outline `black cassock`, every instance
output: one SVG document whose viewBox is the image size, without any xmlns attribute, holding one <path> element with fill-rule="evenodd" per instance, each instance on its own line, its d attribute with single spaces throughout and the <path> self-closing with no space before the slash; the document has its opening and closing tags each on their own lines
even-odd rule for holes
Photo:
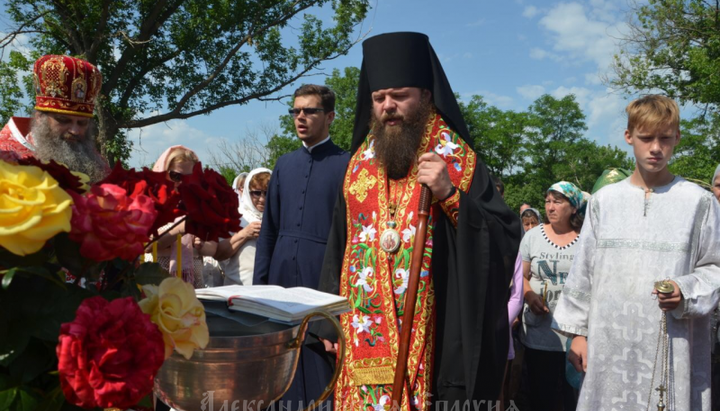
<svg viewBox="0 0 720 411">
<path fill-rule="evenodd" d="M 440 406 L 438 401 L 473 400 L 498 400 L 507 359 L 509 338 L 507 305 L 509 296 L 509 285 L 520 240 L 520 220 L 508 207 L 492 184 L 484 164 L 478 160 L 469 193 L 461 192 L 458 225 L 456 229 L 444 213 L 437 219 L 433 238 L 432 269 L 436 303 L 436 340 L 431 400 Z M 337 294 L 346 243 L 346 204 L 341 194 L 334 211 L 333 224 L 328 241 L 319 290 Z M 324 338 L 336 340 L 328 326 L 315 326 L 313 332 Z"/>
<path fill-rule="evenodd" d="M 350 155 L 329 140 L 309 151 L 304 146 L 279 158 L 269 183 L 261 230 L 257 243 L 253 283 L 277 285 L 288 287 L 300 286 L 317 289 L 327 238 L 331 223 L 331 214 Z M 298 410 L 301 401 L 305 407 L 309 401 L 317 399 L 332 375 L 333 363 L 326 357 L 322 344 L 316 343 L 303 346 L 293 383 L 282 399 L 284 408 Z"/>
</svg>

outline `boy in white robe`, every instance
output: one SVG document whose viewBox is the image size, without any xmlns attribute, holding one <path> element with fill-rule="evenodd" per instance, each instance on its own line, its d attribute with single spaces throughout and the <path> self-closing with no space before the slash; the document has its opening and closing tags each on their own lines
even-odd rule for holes
<svg viewBox="0 0 720 411">
<path fill-rule="evenodd" d="M 709 192 L 669 172 L 667 165 L 680 138 L 678 105 L 672 100 L 661 96 L 647 96 L 632 102 L 627 108 L 628 122 L 624 140 L 633 147 L 637 167 L 629 178 L 602 188 L 591 198 L 581 235 L 581 244 L 555 312 L 556 328 L 574 336 L 568 358 L 578 371 L 586 372 L 577 407 L 577 411 L 628 410 L 647 410 L 650 395 L 650 408 L 656 409 L 659 397 L 660 363 L 653 375 L 661 310 L 666 311 L 670 348 L 670 383 L 665 399 L 667 410 L 684 411 L 711 410 L 710 369 L 711 332 L 711 314 L 720 298 L 720 206 Z M 669 279 L 675 290 L 667 295 L 654 293 L 654 282 Z"/>
</svg>

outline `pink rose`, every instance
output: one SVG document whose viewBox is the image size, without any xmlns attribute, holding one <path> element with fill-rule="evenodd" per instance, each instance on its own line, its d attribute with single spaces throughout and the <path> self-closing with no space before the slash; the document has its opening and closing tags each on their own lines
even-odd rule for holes
<svg viewBox="0 0 720 411">
<path fill-rule="evenodd" d="M 61 387 L 68 402 L 86 408 L 99 407 L 103 408 L 116 407 L 122 409 L 131 407 L 152 391 L 154 377 L 164 361 L 164 345 L 162 335 L 157 327 L 130 296 L 109 302 L 100 296 L 85 299 L 76 311 L 76 317 L 72 322 L 61 324 L 59 340 L 56 350 Z"/>
<path fill-rule="evenodd" d="M 131 198 L 127 196 L 126 190 L 114 184 L 103 184 L 93 186 L 88 194 L 81 196 L 74 193 L 70 193 L 75 203 L 73 208 L 71 239 L 81 244 L 80 252 L 82 256 L 97 261 L 107 261 L 118 257 L 127 261 L 131 261 L 144 252 L 144 243 L 149 241 L 148 235 L 157 215 L 153 200 L 148 196 L 139 194 Z"/>
</svg>

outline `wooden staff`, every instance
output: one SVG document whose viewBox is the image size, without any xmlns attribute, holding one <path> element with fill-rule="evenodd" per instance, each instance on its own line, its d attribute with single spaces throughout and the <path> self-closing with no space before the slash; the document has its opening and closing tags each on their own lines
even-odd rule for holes
<svg viewBox="0 0 720 411">
<path fill-rule="evenodd" d="M 404 312 L 402 317 L 401 334 L 397 361 L 392 392 L 392 407 L 397 410 L 401 409 L 403 391 L 407 369 L 407 363 L 410 346 L 411 331 L 413 326 L 413 322 L 417 297 L 417 293 L 427 231 L 427 224 L 432 194 L 429 188 L 423 183 L 421 190 L 418 211 L 418 224 L 414 241 L 413 251 L 407 288 L 405 296 Z"/>
</svg>

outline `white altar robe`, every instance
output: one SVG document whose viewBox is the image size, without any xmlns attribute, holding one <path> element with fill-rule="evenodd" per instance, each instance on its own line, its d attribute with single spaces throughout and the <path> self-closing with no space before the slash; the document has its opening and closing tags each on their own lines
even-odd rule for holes
<svg viewBox="0 0 720 411">
<path fill-rule="evenodd" d="M 582 231 L 579 248 L 555 313 L 558 330 L 588 337 L 588 366 L 579 399 L 577 411 L 631 410 L 646 411 L 656 350 L 661 311 L 651 293 L 655 282 L 669 277 L 678 284 L 684 297 L 679 307 L 668 314 L 668 331 L 671 341 L 670 382 L 668 410 L 679 411 L 711 410 L 710 371 L 711 339 L 711 314 L 720 299 L 720 205 L 710 193 L 678 176 L 669 185 L 657 188 L 646 202 L 644 190 L 631 184 L 627 179 L 599 190 L 591 199 Z M 659 365 L 650 401 L 652 410 L 657 408 Z"/>
</svg>

